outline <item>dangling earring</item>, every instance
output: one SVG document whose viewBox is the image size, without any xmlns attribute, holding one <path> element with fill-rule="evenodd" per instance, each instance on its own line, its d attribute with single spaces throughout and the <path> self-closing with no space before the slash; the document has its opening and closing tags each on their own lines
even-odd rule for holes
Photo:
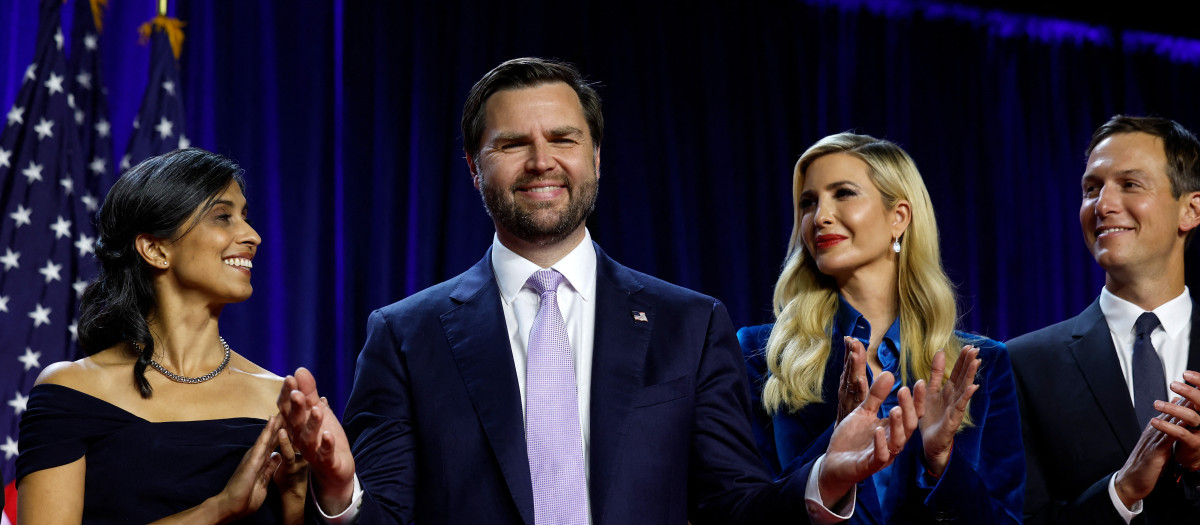
<svg viewBox="0 0 1200 525">
<path fill-rule="evenodd" d="M 896 254 L 900 253 L 901 249 L 901 244 L 900 246 L 899 238 L 894 238 L 894 240 L 892 245 L 892 249 Z"/>
</svg>

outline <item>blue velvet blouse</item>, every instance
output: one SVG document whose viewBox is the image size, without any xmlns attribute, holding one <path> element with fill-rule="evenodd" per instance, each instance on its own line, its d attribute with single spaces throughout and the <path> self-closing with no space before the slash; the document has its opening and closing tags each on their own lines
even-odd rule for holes
<svg viewBox="0 0 1200 525">
<path fill-rule="evenodd" d="M 961 430 L 956 436 L 949 465 L 939 478 L 931 477 L 924 468 L 924 455 L 919 430 L 915 432 L 892 465 L 859 484 L 855 511 L 850 523 L 919 523 L 950 522 L 976 524 L 1022 523 L 1025 467 L 1019 419 L 1019 411 L 1011 365 L 1004 344 L 979 336 L 957 333 L 962 340 L 979 348 L 981 363 L 975 380 L 980 386 L 968 407 L 974 424 Z M 798 411 L 768 414 L 761 403 L 762 386 L 769 374 L 764 351 L 773 324 L 742 328 L 737 334 L 745 357 L 752 393 L 752 423 L 763 461 L 774 474 L 816 458 L 826 450 L 836 418 L 838 384 L 844 361 L 843 335 L 850 335 L 868 345 L 871 327 L 865 318 L 844 300 L 839 300 L 839 309 L 835 317 L 831 337 L 831 350 L 822 385 L 822 402 L 811 404 Z M 877 352 L 882 368 L 900 379 L 899 352 L 900 332 L 899 318 L 889 328 Z M 879 410 L 882 418 L 896 403 L 900 380 Z M 873 382 L 874 377 L 868 366 L 868 382 Z"/>
</svg>

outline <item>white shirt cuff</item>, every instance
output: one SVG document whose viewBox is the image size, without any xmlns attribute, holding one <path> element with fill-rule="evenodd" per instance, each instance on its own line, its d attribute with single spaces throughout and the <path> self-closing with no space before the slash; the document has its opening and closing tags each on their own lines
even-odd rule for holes
<svg viewBox="0 0 1200 525">
<path fill-rule="evenodd" d="M 822 500 L 818 481 L 819 473 L 825 456 L 823 453 L 816 461 L 808 477 L 805 492 L 806 507 L 808 515 L 814 525 L 827 525 L 847 520 L 853 515 L 855 504 L 857 487 L 852 488 L 850 492 L 839 502 L 835 502 L 835 508 L 830 510 Z"/>
<path fill-rule="evenodd" d="M 1143 509 L 1143 501 L 1139 500 L 1133 504 L 1132 509 L 1127 509 L 1120 499 L 1115 488 L 1115 473 L 1110 479 L 1108 486 L 1108 493 L 1113 504 L 1119 514 L 1126 524 L 1130 523 L 1132 519 L 1141 513 Z"/>
<path fill-rule="evenodd" d="M 309 486 L 314 505 L 320 517 L 320 521 L 332 525 L 347 525 L 356 523 L 358 514 L 362 501 L 364 492 L 361 487 L 357 474 L 355 472 L 354 476 L 353 495 L 351 503 L 347 508 L 337 515 L 333 516 L 328 515 L 320 506 L 319 501 L 312 489 L 313 485 L 310 478 Z"/>
</svg>

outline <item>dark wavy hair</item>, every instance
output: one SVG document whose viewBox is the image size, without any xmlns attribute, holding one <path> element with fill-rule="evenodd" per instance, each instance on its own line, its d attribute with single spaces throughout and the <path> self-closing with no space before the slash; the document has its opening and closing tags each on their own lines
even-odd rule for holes
<svg viewBox="0 0 1200 525">
<path fill-rule="evenodd" d="M 208 209 L 232 181 L 244 190 L 241 168 L 229 158 L 193 147 L 146 159 L 123 174 L 110 190 L 97 214 L 98 239 L 94 249 L 101 270 L 82 295 L 77 335 L 88 356 L 120 344 L 137 357 L 133 375 L 142 398 L 149 398 L 153 391 L 144 373 L 154 354 L 154 343 L 149 330 L 148 320 L 157 301 L 152 282 L 155 271 L 135 249 L 135 238 L 144 233 L 158 238 L 177 240 L 193 229 L 197 221 L 185 224 L 198 209 Z"/>
<path fill-rule="evenodd" d="M 586 82 L 578 70 L 571 64 L 557 60 L 532 57 L 510 59 L 488 72 L 472 87 L 464 104 L 461 122 L 464 151 L 474 162 L 480 153 L 485 123 L 486 105 L 488 98 L 499 91 L 534 87 L 562 81 L 575 91 L 580 101 L 593 143 L 593 147 L 599 147 L 603 138 L 604 124 L 600 97 L 590 83 Z"/>
</svg>

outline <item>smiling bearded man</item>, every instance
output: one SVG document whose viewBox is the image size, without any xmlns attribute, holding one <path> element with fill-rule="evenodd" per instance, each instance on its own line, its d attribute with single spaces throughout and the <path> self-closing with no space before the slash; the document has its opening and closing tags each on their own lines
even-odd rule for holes
<svg viewBox="0 0 1200 525">
<path fill-rule="evenodd" d="M 727 311 L 719 301 L 621 266 L 593 243 L 584 222 L 596 203 L 603 124 L 598 95 L 570 64 L 527 57 L 506 62 L 485 75 L 468 94 L 462 121 L 467 166 L 494 222 L 496 235 L 486 255 L 467 272 L 372 313 L 346 413 L 345 436 L 327 419 L 315 426 L 304 421 L 320 399 L 306 374 L 290 379 L 280 405 L 313 472 L 316 498 L 323 514 L 347 512 L 368 523 L 615 524 L 803 523 L 805 515 L 821 516 L 827 506 L 852 509 L 855 484 L 890 463 L 888 448 L 899 450 L 916 427 L 919 393 L 892 410 L 893 419 L 876 417 L 892 383 L 881 379 L 866 402 L 845 419 L 831 438 L 828 453 L 772 483 L 758 458 L 748 419 L 748 389 L 742 359 Z M 317 448 L 327 437 L 332 435 L 334 446 Z"/>
</svg>

